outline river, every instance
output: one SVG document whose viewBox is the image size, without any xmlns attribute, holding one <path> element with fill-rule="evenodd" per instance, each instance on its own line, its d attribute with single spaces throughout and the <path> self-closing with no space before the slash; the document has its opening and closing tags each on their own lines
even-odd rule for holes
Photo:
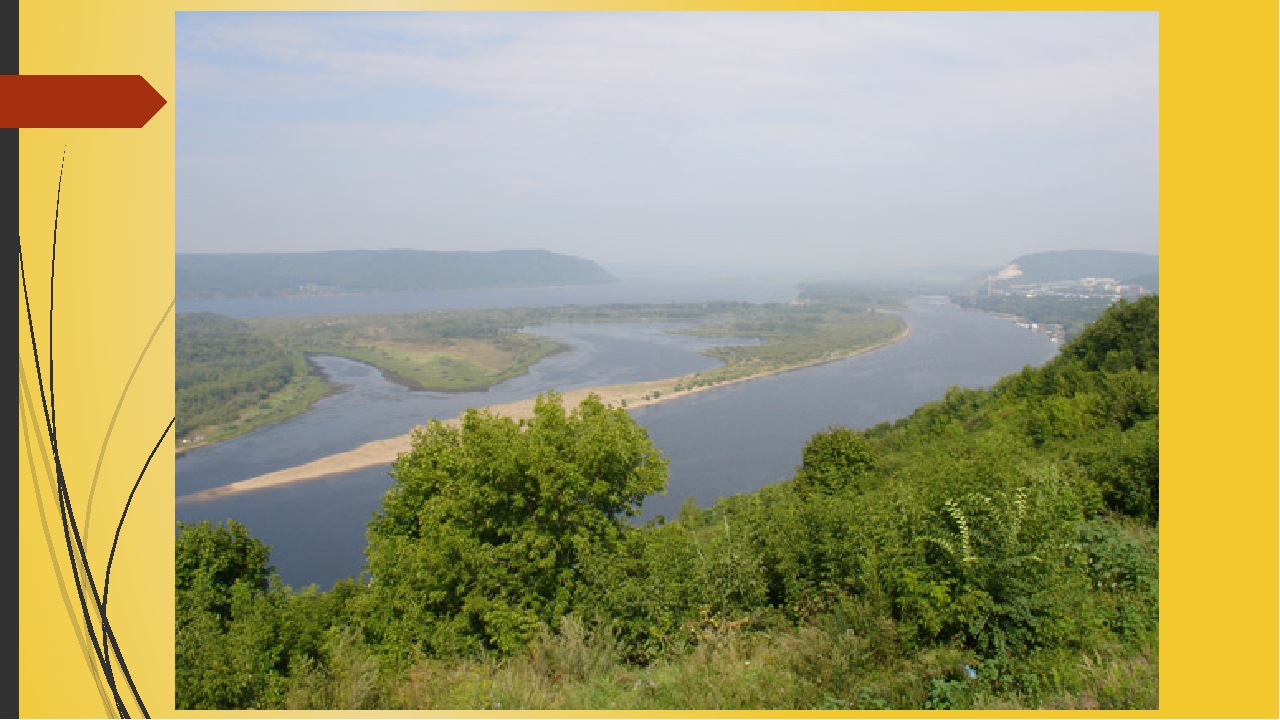
<svg viewBox="0 0 1280 720">
<path fill-rule="evenodd" d="M 833 425 L 861 428 L 905 416 L 922 404 L 940 398 L 950 386 L 985 387 L 1007 374 L 1051 359 L 1059 348 L 1045 336 L 984 313 L 962 310 L 943 301 L 920 299 L 903 314 L 911 330 L 906 340 L 856 357 L 711 390 L 631 411 L 670 462 L 668 493 L 645 500 L 643 520 L 661 514 L 672 517 L 691 494 L 705 507 L 722 495 L 750 491 L 792 475 L 808 437 Z M 318 358 L 322 371 L 348 388 L 317 403 L 308 413 L 227 442 L 185 453 L 177 462 L 177 492 L 179 496 L 316 459 L 373 440 L 398 435 L 431 417 L 455 417 L 463 408 L 510 402 L 550 388 L 561 390 L 663 378 L 709 369 L 720 363 L 697 352 L 723 342 L 669 334 L 672 324 L 554 325 L 529 329 L 570 344 L 571 351 L 540 360 L 527 375 L 474 394 L 410 391 L 387 380 L 373 367 L 340 358 Z M 273 548 L 272 560 L 284 581 L 295 588 L 314 583 L 326 588 L 338 579 L 358 575 L 363 564 L 364 527 L 392 482 L 386 465 L 241 495 L 179 504 L 175 516 L 182 521 L 237 519 Z"/>
</svg>

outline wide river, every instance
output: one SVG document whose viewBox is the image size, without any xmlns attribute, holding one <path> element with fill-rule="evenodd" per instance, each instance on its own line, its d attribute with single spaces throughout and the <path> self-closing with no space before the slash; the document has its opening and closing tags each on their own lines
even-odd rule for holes
<svg viewBox="0 0 1280 720">
<path fill-rule="evenodd" d="M 790 476 L 800 461 L 801 448 L 813 434 L 834 425 L 862 428 L 903 417 L 922 404 L 939 399 L 950 386 L 986 387 L 1005 375 L 1050 360 L 1059 348 L 1045 336 L 987 314 L 959 309 L 942 300 L 919 299 L 903 315 L 911 329 L 906 340 L 856 357 L 711 390 L 631 411 L 670 462 L 668 493 L 645 500 L 643 520 L 661 514 L 672 517 L 691 494 L 705 507 L 721 496 L 754 490 Z M 551 388 L 562 390 L 664 378 L 709 369 L 720 363 L 698 352 L 723 342 L 670 334 L 673 324 L 558 324 L 526 329 L 562 341 L 573 349 L 538 362 L 529 373 L 482 392 L 452 393 L 412 391 L 388 381 L 373 367 L 340 358 L 318 358 L 320 369 L 346 388 L 296 418 L 178 457 L 175 490 L 179 496 L 303 463 L 375 440 L 399 435 L 428 419 L 456 417 L 464 408 L 511 402 Z M 392 482 L 386 465 L 263 490 L 176 505 L 176 519 L 187 522 L 237 520 L 272 548 L 272 561 L 284 581 L 296 588 L 315 583 L 326 589 L 339 579 L 358 575 L 362 570 L 365 526 Z"/>
</svg>

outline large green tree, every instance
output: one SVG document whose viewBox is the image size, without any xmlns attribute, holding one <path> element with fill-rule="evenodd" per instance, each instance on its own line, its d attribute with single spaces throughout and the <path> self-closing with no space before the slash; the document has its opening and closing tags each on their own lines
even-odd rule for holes
<svg viewBox="0 0 1280 720">
<path fill-rule="evenodd" d="M 579 559 L 587 550 L 613 547 L 627 530 L 626 517 L 637 514 L 643 498 L 665 488 L 667 465 L 643 429 L 624 410 L 607 407 L 593 394 L 570 412 L 564 408 L 561 396 L 551 393 L 537 398 L 533 418 L 517 421 L 480 410 L 468 410 L 457 426 L 434 421 L 415 432 L 411 449 L 392 466 L 396 481 L 369 527 L 367 557 L 371 580 L 369 628 L 392 654 L 404 656 L 415 648 L 430 652 L 446 652 L 486 647 L 506 651 L 526 643 L 538 629 L 569 610 L 579 581 Z"/>
<path fill-rule="evenodd" d="M 205 522 L 197 525 L 179 524 L 175 546 L 176 621 L 175 625 L 176 703 L 177 708 L 232 708 L 253 706 L 268 692 L 281 657 L 272 648 L 273 623 L 267 618 L 281 594 L 270 595 L 268 591 L 273 572 L 269 562 L 269 547 L 251 536 L 244 526 L 230 519 L 225 526 Z"/>
<path fill-rule="evenodd" d="M 831 493 L 848 488 L 857 489 L 862 481 L 875 467 L 875 459 L 873 447 L 858 431 L 845 427 L 830 427 L 826 431 L 815 434 L 806 444 L 802 452 L 802 465 L 794 478 L 798 488 L 806 492 Z"/>
</svg>

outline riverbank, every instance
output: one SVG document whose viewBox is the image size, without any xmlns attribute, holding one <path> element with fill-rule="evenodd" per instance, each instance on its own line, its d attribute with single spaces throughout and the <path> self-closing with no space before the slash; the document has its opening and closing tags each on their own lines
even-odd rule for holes
<svg viewBox="0 0 1280 720">
<path fill-rule="evenodd" d="M 909 335 L 911 329 L 905 328 L 888 340 L 855 350 L 706 385 L 690 386 L 691 375 L 639 383 L 614 385 L 561 392 L 566 407 L 575 406 L 593 392 L 608 406 L 631 409 L 653 405 L 709 390 L 850 358 L 902 341 Z M 194 502 L 286 485 L 390 463 L 401 453 L 409 450 L 412 442 L 412 432 L 397 437 L 370 442 L 349 451 L 328 456 L 300 465 L 179 497 L 177 503 Z M 532 417 L 535 397 L 524 400 L 482 408 L 490 413 L 518 420 Z M 444 422 L 457 423 L 457 417 Z"/>
<path fill-rule="evenodd" d="M 175 446 L 175 458 L 194 449 L 211 445 L 240 436 L 269 425 L 284 421 L 311 410 L 319 401 L 343 391 L 345 386 L 330 380 L 322 374 L 310 356 L 306 356 L 308 373 L 296 379 L 283 389 L 274 394 L 265 406 L 256 406 L 243 411 L 237 419 L 228 423 L 206 427 L 191 436 L 178 439 Z"/>
<path fill-rule="evenodd" d="M 548 357 L 571 350 L 565 343 L 529 335 L 532 345 L 513 357 L 503 370 L 492 370 L 484 361 L 496 362 L 492 348 L 482 347 L 487 341 L 465 338 L 454 342 L 448 352 L 436 350 L 408 354 L 402 357 L 373 348 L 364 350 L 354 347 L 325 347 L 301 351 L 309 368 L 308 372 L 262 402 L 245 410 L 234 421 L 202 428 L 188 437 L 179 438 L 175 448 L 175 457 L 195 449 L 225 441 L 308 412 L 318 401 L 343 391 L 344 386 L 327 379 L 314 362 L 314 356 L 326 355 L 346 358 L 375 367 L 390 381 L 413 390 L 452 393 L 483 391 L 510 379 L 527 373 L 532 365 Z"/>
</svg>

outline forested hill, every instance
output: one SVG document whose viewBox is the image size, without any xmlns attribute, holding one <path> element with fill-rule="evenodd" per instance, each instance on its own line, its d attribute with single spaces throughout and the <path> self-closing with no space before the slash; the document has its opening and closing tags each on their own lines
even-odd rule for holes
<svg viewBox="0 0 1280 720">
<path fill-rule="evenodd" d="M 1015 280 L 1019 283 L 1041 283 L 1074 280 L 1087 277 L 1102 278 L 1111 278 L 1124 282 L 1143 276 L 1155 275 L 1158 271 L 1158 255 L 1102 250 L 1068 250 L 1021 255 L 1009 264 L 1017 266 L 1021 273 Z"/>
<path fill-rule="evenodd" d="M 310 293 L 463 290 L 489 288 L 605 284 L 617 279 L 591 260 L 540 250 L 470 251 L 352 250 L 298 253 L 182 254 L 176 255 L 176 289 L 179 297 L 199 297 L 302 294 Z"/>
</svg>

